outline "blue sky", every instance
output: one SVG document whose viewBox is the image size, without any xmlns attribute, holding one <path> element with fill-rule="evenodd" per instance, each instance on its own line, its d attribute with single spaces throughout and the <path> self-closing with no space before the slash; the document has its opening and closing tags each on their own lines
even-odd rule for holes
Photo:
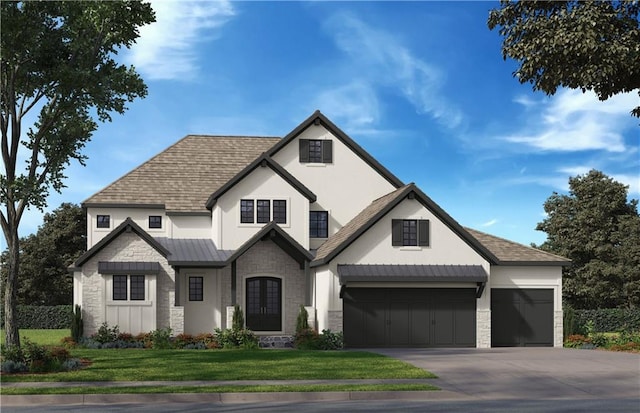
<svg viewBox="0 0 640 413">
<path fill-rule="evenodd" d="M 592 94 L 563 89 L 551 98 L 512 78 L 516 63 L 502 60 L 499 35 L 486 27 L 488 10 L 499 5 L 493 2 L 153 2 L 158 22 L 142 29 L 137 46 L 118 55 L 122 62 L 135 65 L 149 86 L 148 98 L 131 103 L 126 114 L 101 125 L 84 151 L 89 157 L 86 169 L 74 163 L 67 170 L 66 190 L 50 195 L 48 212 L 63 202 L 80 202 L 187 134 L 283 136 L 318 108 L 404 182 L 413 182 L 463 225 L 526 244 L 544 242 L 545 234 L 534 230 L 543 217 L 543 203 L 554 191 L 566 192 L 568 178 L 595 168 L 630 186 L 630 196 L 637 199 L 640 192 L 639 121 L 628 114 L 638 103 L 638 94 L 620 95 L 601 103 Z M 21 236 L 35 231 L 42 222 L 42 213 L 28 210 L 21 225 Z"/>
</svg>

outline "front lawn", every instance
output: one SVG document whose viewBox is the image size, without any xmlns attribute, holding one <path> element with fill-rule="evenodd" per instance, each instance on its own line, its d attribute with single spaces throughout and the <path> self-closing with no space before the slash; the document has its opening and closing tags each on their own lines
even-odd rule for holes
<svg viewBox="0 0 640 413">
<path fill-rule="evenodd" d="M 19 331 L 21 342 L 26 338 L 32 342 L 42 345 L 60 345 L 63 338 L 71 335 L 70 329 L 20 329 Z M 5 340 L 5 332 L 3 328 L 0 332 L 0 345 L 4 346 Z"/>
<path fill-rule="evenodd" d="M 111 350 L 82 350 L 72 350 L 72 356 L 89 359 L 92 363 L 87 367 L 80 370 L 59 373 L 3 375 L 2 382 L 57 381 L 154 381 L 217 380 L 277 380 L 318 379 L 322 380 L 343 379 L 413 379 L 434 378 L 433 374 L 398 360 L 377 354 L 353 351 L 248 350 L 147 350 L 141 349 Z"/>
</svg>

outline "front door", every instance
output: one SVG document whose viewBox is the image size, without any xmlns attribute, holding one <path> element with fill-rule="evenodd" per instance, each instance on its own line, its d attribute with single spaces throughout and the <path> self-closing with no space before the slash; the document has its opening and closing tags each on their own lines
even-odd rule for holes
<svg viewBox="0 0 640 413">
<path fill-rule="evenodd" d="M 271 277 L 257 277 L 247 279 L 246 284 L 246 324 L 248 329 L 255 331 L 282 331 L 282 314 L 281 310 L 282 306 L 282 290 L 281 292 L 282 279 Z"/>
</svg>

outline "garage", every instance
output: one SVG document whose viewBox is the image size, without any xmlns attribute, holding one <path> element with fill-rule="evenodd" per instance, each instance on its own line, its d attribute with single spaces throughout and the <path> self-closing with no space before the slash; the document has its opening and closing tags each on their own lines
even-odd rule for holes
<svg viewBox="0 0 640 413">
<path fill-rule="evenodd" d="M 343 290 L 343 313 L 345 346 L 350 348 L 365 347 L 476 347 L 476 288 L 454 288 L 450 289 L 430 288 L 356 288 L 348 287 Z"/>
<path fill-rule="evenodd" d="M 542 346 L 553 346 L 553 289 L 491 289 L 491 342 L 492 347 Z"/>
</svg>

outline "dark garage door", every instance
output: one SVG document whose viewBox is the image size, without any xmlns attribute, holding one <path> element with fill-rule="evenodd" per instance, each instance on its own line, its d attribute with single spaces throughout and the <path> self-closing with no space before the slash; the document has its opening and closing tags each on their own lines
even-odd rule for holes
<svg viewBox="0 0 640 413">
<path fill-rule="evenodd" d="M 343 296 L 344 310 L 344 337 L 345 347 L 476 347 L 476 289 L 419 289 L 346 288 Z"/>
<path fill-rule="evenodd" d="M 553 346 L 553 289 L 492 289 L 491 298 L 492 347 L 509 346 Z"/>
</svg>

